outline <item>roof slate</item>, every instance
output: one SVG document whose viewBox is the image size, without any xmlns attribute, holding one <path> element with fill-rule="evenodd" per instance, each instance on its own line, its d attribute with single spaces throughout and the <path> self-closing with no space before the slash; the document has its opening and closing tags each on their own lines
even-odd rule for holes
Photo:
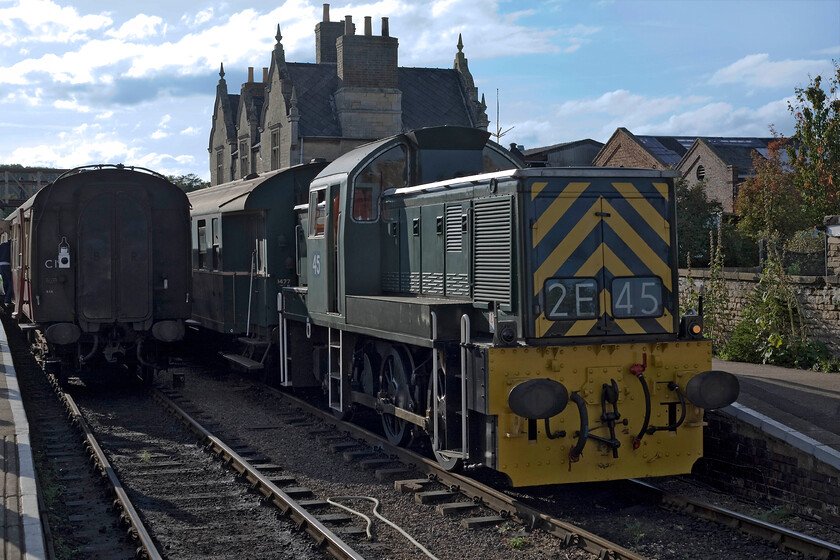
<svg viewBox="0 0 840 560">
<path fill-rule="evenodd" d="M 449 125 L 470 127 L 474 126 L 465 99 L 457 71 L 445 69 L 427 68 L 398 68 L 398 86 L 402 93 L 402 122 L 404 131 L 427 127 Z"/>
<path fill-rule="evenodd" d="M 455 70 L 428 68 L 398 68 L 398 86 L 402 94 L 402 125 L 404 130 L 443 125 L 473 126 L 463 93 L 459 77 Z M 332 95 L 341 87 L 335 63 L 287 63 L 290 79 L 296 91 L 300 115 L 299 128 L 300 136 L 319 137 L 337 137 L 342 135 Z"/>
</svg>

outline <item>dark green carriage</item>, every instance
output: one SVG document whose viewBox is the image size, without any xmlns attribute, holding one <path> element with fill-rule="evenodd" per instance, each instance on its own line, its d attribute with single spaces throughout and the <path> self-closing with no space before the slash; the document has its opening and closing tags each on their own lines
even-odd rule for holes
<svg viewBox="0 0 840 560">
<path fill-rule="evenodd" d="M 295 206 L 306 201 L 309 182 L 327 164 L 314 163 L 300 165 L 189 193 L 191 212 L 193 287 L 194 293 L 192 319 L 207 329 L 221 333 L 239 335 L 246 334 L 266 338 L 277 323 L 277 294 L 280 287 L 297 285 L 295 253 Z"/>
</svg>

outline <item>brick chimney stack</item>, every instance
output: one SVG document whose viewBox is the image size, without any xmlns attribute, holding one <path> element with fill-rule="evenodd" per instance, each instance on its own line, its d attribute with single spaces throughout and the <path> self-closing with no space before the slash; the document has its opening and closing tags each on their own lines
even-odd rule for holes
<svg viewBox="0 0 840 560">
<path fill-rule="evenodd" d="M 397 76 L 398 60 L 398 39 L 387 35 L 377 36 L 372 35 L 371 24 L 371 17 L 365 17 L 365 35 L 355 35 L 347 32 L 337 40 L 338 75 L 345 87 L 388 88 L 398 88 Z M 352 25 L 351 16 L 347 16 L 345 22 L 348 27 Z M 384 31 L 389 29 L 384 25 Z"/>
<path fill-rule="evenodd" d="M 248 83 L 252 83 L 254 80 L 254 68 L 252 67 L 248 67 Z"/>
<path fill-rule="evenodd" d="M 316 24 L 315 30 L 316 40 L 316 63 L 333 63 L 337 62 L 336 47 L 336 40 L 345 33 L 345 22 L 341 21 L 337 22 L 330 22 L 329 9 L 329 4 L 325 3 L 323 6 L 323 21 Z"/>
</svg>

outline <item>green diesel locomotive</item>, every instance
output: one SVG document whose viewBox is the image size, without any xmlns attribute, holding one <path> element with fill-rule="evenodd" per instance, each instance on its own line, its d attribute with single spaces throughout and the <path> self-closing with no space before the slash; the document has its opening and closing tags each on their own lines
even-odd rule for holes
<svg viewBox="0 0 840 560">
<path fill-rule="evenodd" d="M 451 469 L 475 462 L 505 474 L 515 486 L 628 478 L 686 473 L 702 454 L 703 409 L 729 405 L 739 392 L 734 375 L 711 370 L 711 342 L 703 338 L 701 317 L 679 317 L 674 174 L 670 171 L 615 168 L 527 168 L 480 130 L 440 126 L 406 133 L 356 148 L 325 167 L 309 184 L 307 201 L 294 207 L 296 286 L 280 286 L 277 296 L 281 386 L 323 388 L 333 412 L 344 417 L 360 406 L 379 412 L 386 439 L 399 445 L 418 437 L 428 438 L 438 462 Z"/>
</svg>

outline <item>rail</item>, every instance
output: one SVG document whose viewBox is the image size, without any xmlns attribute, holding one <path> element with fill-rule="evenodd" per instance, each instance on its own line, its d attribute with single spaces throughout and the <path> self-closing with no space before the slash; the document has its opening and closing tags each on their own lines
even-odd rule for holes
<svg viewBox="0 0 840 560">
<path fill-rule="evenodd" d="M 133 505 L 114 470 L 97 441 L 92 431 L 84 419 L 77 405 L 70 395 L 61 391 L 56 379 L 49 377 L 54 389 L 63 401 L 73 422 L 78 425 L 84 436 L 91 453 L 99 466 L 100 470 L 107 478 L 114 490 L 115 494 L 124 515 L 124 519 L 130 524 L 130 532 L 137 540 L 142 548 L 142 554 L 150 560 L 162 560 L 163 556 L 158 551 L 142 520 Z"/>
<path fill-rule="evenodd" d="M 269 501 L 292 519 L 296 526 L 304 530 L 334 558 L 345 560 L 365 560 L 353 548 L 325 526 L 314 516 L 253 467 L 242 457 L 218 438 L 208 431 L 175 403 L 156 388 L 151 394 L 156 400 L 173 411 L 194 432 L 205 442 L 207 448 L 211 450 L 243 476 Z"/>
<path fill-rule="evenodd" d="M 380 447 L 403 463 L 410 465 L 427 476 L 459 492 L 476 503 L 480 503 L 498 512 L 501 516 L 512 518 L 531 528 L 538 528 L 558 537 L 567 545 L 572 545 L 603 558 L 618 560 L 648 560 L 646 558 L 581 528 L 554 518 L 503 493 L 462 475 L 446 471 L 435 462 L 411 451 L 390 445 L 384 437 L 347 422 L 341 422 L 330 414 L 314 406 L 287 393 L 265 386 L 264 390 L 269 391 L 291 400 L 304 411 L 318 417 L 323 422 L 350 433 L 354 437 L 364 440 L 373 447 Z"/>
<path fill-rule="evenodd" d="M 797 552 L 824 560 L 840 559 L 840 546 L 832 543 L 737 513 L 727 509 L 718 507 L 685 497 L 671 494 L 649 483 L 631 478 L 630 483 L 658 497 L 660 504 L 664 507 L 680 511 L 687 511 L 696 516 L 722 524 L 752 536 L 775 543 L 781 548 Z"/>
</svg>

